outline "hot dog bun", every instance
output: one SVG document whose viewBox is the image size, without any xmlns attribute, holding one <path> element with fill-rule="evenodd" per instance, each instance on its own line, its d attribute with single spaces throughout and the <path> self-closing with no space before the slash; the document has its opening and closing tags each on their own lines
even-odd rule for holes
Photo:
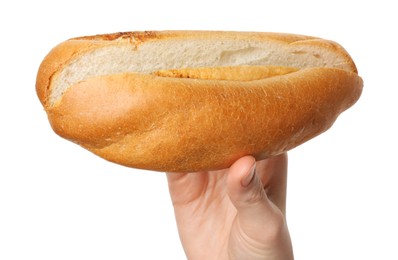
<svg viewBox="0 0 398 260">
<path fill-rule="evenodd" d="M 336 42 L 300 35 L 269 33 L 182 31 L 165 31 L 161 32 L 144 32 L 122 33 L 75 38 L 64 42 L 55 47 L 46 57 L 39 68 L 36 85 L 37 94 L 45 109 L 52 127 L 57 134 L 76 143 L 107 160 L 130 167 L 160 171 L 183 172 L 228 168 L 237 158 L 249 154 L 261 159 L 287 151 L 327 130 L 334 122 L 339 114 L 354 104 L 360 96 L 363 83 L 349 54 Z"/>
</svg>

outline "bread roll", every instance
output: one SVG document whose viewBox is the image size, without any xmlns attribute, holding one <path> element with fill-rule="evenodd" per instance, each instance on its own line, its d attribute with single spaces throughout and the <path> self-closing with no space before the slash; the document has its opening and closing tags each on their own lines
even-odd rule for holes
<svg viewBox="0 0 398 260">
<path fill-rule="evenodd" d="M 36 85 L 37 94 L 45 109 L 52 127 L 57 134 L 83 147 L 105 159 L 125 166 L 156 171 L 185 172 L 222 169 L 228 167 L 236 160 L 245 155 L 252 155 L 259 160 L 285 152 L 322 133 L 332 126 L 339 114 L 353 105 L 360 97 L 363 83 L 349 54 L 335 42 L 307 36 L 275 33 L 195 31 L 161 31 L 155 32 L 143 32 L 121 33 L 74 38 L 60 44 L 50 51 L 39 68 Z"/>
</svg>

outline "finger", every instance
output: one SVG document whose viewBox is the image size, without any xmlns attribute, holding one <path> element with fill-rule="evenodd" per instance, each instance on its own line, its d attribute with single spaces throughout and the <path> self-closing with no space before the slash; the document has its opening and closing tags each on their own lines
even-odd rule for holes
<svg viewBox="0 0 398 260">
<path fill-rule="evenodd" d="M 256 173 L 261 173 L 261 180 L 263 184 L 265 190 L 268 197 L 283 213 L 285 216 L 286 200 L 287 179 L 288 165 L 288 158 L 286 153 L 264 160 L 257 162 L 256 169 Z"/>
<path fill-rule="evenodd" d="M 228 196 L 237 210 L 239 222 L 246 232 L 256 234 L 263 228 L 273 227 L 278 228 L 282 223 L 283 219 L 281 211 L 269 200 L 266 194 L 262 183 L 256 172 L 256 163 L 254 158 L 250 156 L 247 156 L 240 159 L 233 164 L 228 172 L 227 183 Z"/>
<path fill-rule="evenodd" d="M 172 202 L 174 206 L 188 203 L 193 200 L 199 197 L 202 189 L 201 183 L 204 182 L 205 175 L 200 173 L 166 173 L 168 183 L 169 191 Z"/>
<path fill-rule="evenodd" d="M 166 172 L 166 174 L 167 180 L 169 184 L 174 184 L 174 182 L 177 182 L 181 180 L 185 176 L 187 175 L 184 173 L 178 173 L 170 172 Z"/>
</svg>

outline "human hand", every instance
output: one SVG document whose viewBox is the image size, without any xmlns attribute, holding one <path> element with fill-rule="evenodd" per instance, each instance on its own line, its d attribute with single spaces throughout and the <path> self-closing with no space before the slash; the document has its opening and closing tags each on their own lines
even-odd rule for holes
<svg viewBox="0 0 398 260">
<path fill-rule="evenodd" d="M 167 173 L 169 188 L 181 241 L 188 259 L 253 259 L 276 260 L 293 260 L 293 251 L 285 217 L 286 186 L 287 176 L 287 154 L 282 155 L 256 162 L 252 156 L 246 156 L 239 159 L 228 169 L 210 172 L 184 173 Z"/>
</svg>

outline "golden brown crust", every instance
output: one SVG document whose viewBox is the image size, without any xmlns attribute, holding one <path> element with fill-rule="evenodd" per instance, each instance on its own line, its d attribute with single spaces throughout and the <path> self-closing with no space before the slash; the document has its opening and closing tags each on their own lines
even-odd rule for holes
<svg viewBox="0 0 398 260">
<path fill-rule="evenodd" d="M 328 129 L 339 114 L 353 104 L 359 97 L 362 87 L 362 81 L 356 74 L 337 69 L 317 68 L 303 70 L 278 77 L 246 82 L 227 81 L 165 78 L 141 74 L 123 74 L 94 78 L 71 87 L 65 94 L 61 103 L 48 112 L 55 131 L 66 138 L 71 139 L 93 152 L 106 159 L 126 166 L 162 171 L 190 171 L 226 168 L 241 155 L 253 154 L 258 160 L 289 150 Z"/>
<path fill-rule="evenodd" d="M 242 32 L 220 31 L 142 31 L 140 32 L 121 32 L 109 34 L 102 34 L 90 36 L 77 37 L 69 40 L 106 41 L 127 40 L 134 42 L 146 42 L 151 40 L 168 39 L 180 38 L 189 39 L 196 38 L 194 39 L 203 38 L 217 38 L 245 40 L 274 40 L 289 43 L 306 40 L 319 39 L 314 37 L 301 35 L 281 33 L 257 32 Z"/>
<path fill-rule="evenodd" d="M 219 80 L 246 81 L 258 80 L 267 78 L 275 76 L 279 76 L 298 71 L 298 69 L 291 67 L 269 66 L 228 66 L 226 67 L 215 67 L 193 68 L 177 69 L 156 71 L 152 73 L 154 75 L 164 77 L 182 78 L 199 79 L 203 79 L 210 80 L 208 79 Z"/>
<path fill-rule="evenodd" d="M 306 36 L 268 33 L 200 32 L 166 32 L 127 33 L 75 38 L 61 44 L 51 51 L 40 67 L 36 87 L 39 98 L 45 107 L 52 127 L 60 136 L 75 142 L 107 160 L 130 167 L 161 171 L 182 172 L 225 168 L 241 156 L 251 154 L 260 159 L 285 152 L 327 130 L 333 123 L 339 114 L 355 103 L 362 91 L 362 80 L 356 73 L 355 64 L 341 46 L 332 42 Z M 312 68 L 299 70 L 294 68 L 268 68 L 257 71 L 245 80 L 234 71 L 211 68 L 161 71 L 153 74 L 127 73 L 93 77 L 72 85 L 55 105 L 49 105 L 48 99 L 52 86 L 51 79 L 72 59 L 88 51 L 107 45 L 130 44 L 136 47 L 146 41 L 155 41 L 178 37 L 188 38 L 213 37 L 281 41 L 286 43 L 311 45 L 317 48 L 328 48 L 344 56 L 350 70 L 327 68 Z"/>
</svg>

